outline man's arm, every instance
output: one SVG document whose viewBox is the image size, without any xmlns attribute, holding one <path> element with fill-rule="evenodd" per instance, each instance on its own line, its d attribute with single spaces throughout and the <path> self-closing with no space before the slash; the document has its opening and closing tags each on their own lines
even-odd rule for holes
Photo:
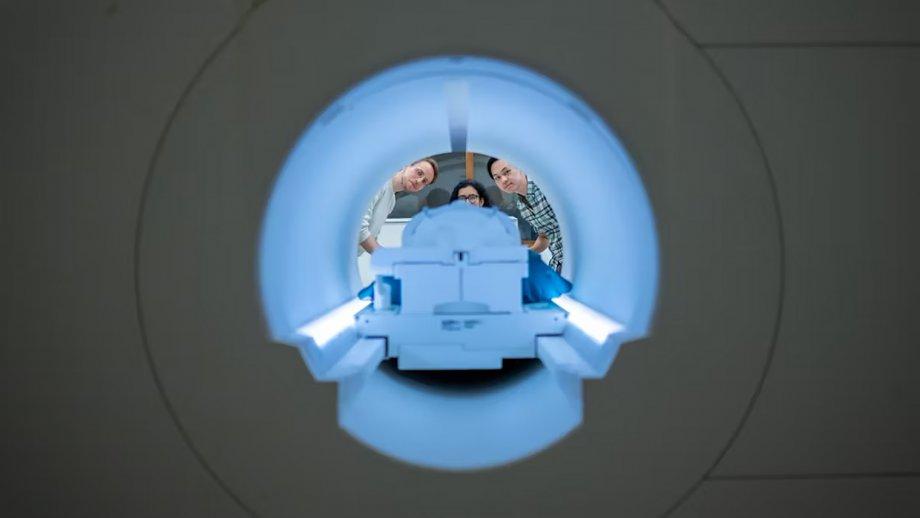
<svg viewBox="0 0 920 518">
<path fill-rule="evenodd" d="M 533 243 L 530 249 L 537 253 L 541 253 L 548 248 L 550 242 L 546 235 L 541 232 Z"/>
<path fill-rule="evenodd" d="M 359 233 L 359 244 L 363 249 L 369 253 L 373 253 L 380 246 L 376 239 L 370 234 L 370 226 L 373 216 L 374 208 L 381 198 L 383 189 L 380 189 L 374 196 L 368 205 L 362 217 Z"/>
<path fill-rule="evenodd" d="M 373 236 L 369 236 L 359 243 L 362 248 L 369 253 L 372 254 L 378 249 L 382 247 L 378 242 Z"/>
</svg>

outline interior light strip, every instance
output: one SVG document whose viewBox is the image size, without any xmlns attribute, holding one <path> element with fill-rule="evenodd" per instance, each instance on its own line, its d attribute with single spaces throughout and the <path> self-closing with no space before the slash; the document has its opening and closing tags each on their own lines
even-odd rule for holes
<svg viewBox="0 0 920 518">
<path fill-rule="evenodd" d="M 568 321 L 580 329 L 595 342 L 600 345 L 604 343 L 610 335 L 614 334 L 623 330 L 624 326 L 617 322 L 574 299 L 566 295 L 551 299 L 568 313 Z"/>
<path fill-rule="evenodd" d="M 370 304 L 371 301 L 355 298 L 297 329 L 297 334 L 312 338 L 318 347 L 322 347 L 343 331 L 354 325 L 356 314 Z"/>
</svg>

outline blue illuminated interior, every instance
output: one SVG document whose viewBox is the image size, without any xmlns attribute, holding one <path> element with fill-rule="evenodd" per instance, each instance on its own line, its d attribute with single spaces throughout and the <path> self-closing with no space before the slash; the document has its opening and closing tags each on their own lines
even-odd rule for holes
<svg viewBox="0 0 920 518">
<path fill-rule="evenodd" d="M 332 103 L 295 143 L 278 177 L 265 214 L 259 254 L 260 289 L 269 331 L 274 339 L 285 343 L 299 327 L 352 299 L 360 288 L 354 272 L 358 222 L 369 199 L 392 173 L 418 158 L 454 151 L 472 151 L 509 160 L 535 179 L 554 204 L 565 240 L 567 264 L 564 274 L 574 282 L 572 297 L 624 325 L 623 341 L 647 335 L 657 290 L 658 255 L 653 214 L 640 177 L 622 145 L 599 116 L 571 92 L 541 74 L 500 60 L 471 57 L 423 59 L 389 69 L 360 83 Z M 471 390 L 448 389 L 415 382 L 381 368 L 339 382 L 339 424 L 352 436 L 381 453 L 414 464 L 441 469 L 463 470 L 496 466 L 524 458 L 551 445 L 582 423 L 581 378 L 540 366 L 508 381 Z"/>
</svg>

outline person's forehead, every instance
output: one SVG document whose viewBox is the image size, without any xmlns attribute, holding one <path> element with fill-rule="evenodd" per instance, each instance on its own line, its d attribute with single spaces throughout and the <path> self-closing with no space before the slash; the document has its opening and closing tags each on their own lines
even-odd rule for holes
<svg viewBox="0 0 920 518">
<path fill-rule="evenodd" d="M 493 172 L 499 172 L 507 170 L 514 170 L 514 166 L 509 162 L 499 159 L 493 166 Z"/>
<path fill-rule="evenodd" d="M 464 192 L 469 193 L 476 193 L 477 191 L 474 186 L 467 185 L 460 188 L 459 192 L 464 193 Z"/>
</svg>

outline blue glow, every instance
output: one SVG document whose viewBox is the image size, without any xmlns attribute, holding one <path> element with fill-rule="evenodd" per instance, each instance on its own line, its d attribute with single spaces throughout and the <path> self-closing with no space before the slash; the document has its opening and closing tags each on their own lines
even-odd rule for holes
<svg viewBox="0 0 920 518">
<path fill-rule="evenodd" d="M 367 79 L 332 103 L 311 125 L 294 146 L 278 178 L 265 215 L 259 258 L 261 295 L 270 332 L 275 339 L 297 345 L 297 329 L 351 300 L 359 288 L 354 273 L 358 221 L 369 198 L 396 170 L 418 158 L 448 152 L 465 143 L 467 150 L 508 159 L 534 178 L 551 199 L 562 226 L 569 275 L 574 285 L 571 297 L 623 326 L 622 332 L 601 347 L 593 342 L 583 348 L 589 354 L 602 351 L 594 377 L 603 375 L 622 341 L 647 334 L 656 297 L 658 257 L 653 215 L 640 178 L 623 147 L 602 120 L 580 99 L 548 78 L 518 66 L 491 59 L 456 57 L 426 59 L 395 67 Z M 445 469 L 474 469 L 515 461 L 549 446 L 577 426 L 581 419 L 581 379 L 564 371 L 539 368 L 509 383 L 478 391 L 451 392 L 408 381 L 376 368 L 341 380 L 339 392 L 339 422 L 346 431 L 375 450 L 410 463 Z M 556 342 L 547 341 L 541 350 L 558 365 L 571 365 Z M 566 339 L 576 343 L 582 337 L 577 329 L 566 332 Z"/>
</svg>

